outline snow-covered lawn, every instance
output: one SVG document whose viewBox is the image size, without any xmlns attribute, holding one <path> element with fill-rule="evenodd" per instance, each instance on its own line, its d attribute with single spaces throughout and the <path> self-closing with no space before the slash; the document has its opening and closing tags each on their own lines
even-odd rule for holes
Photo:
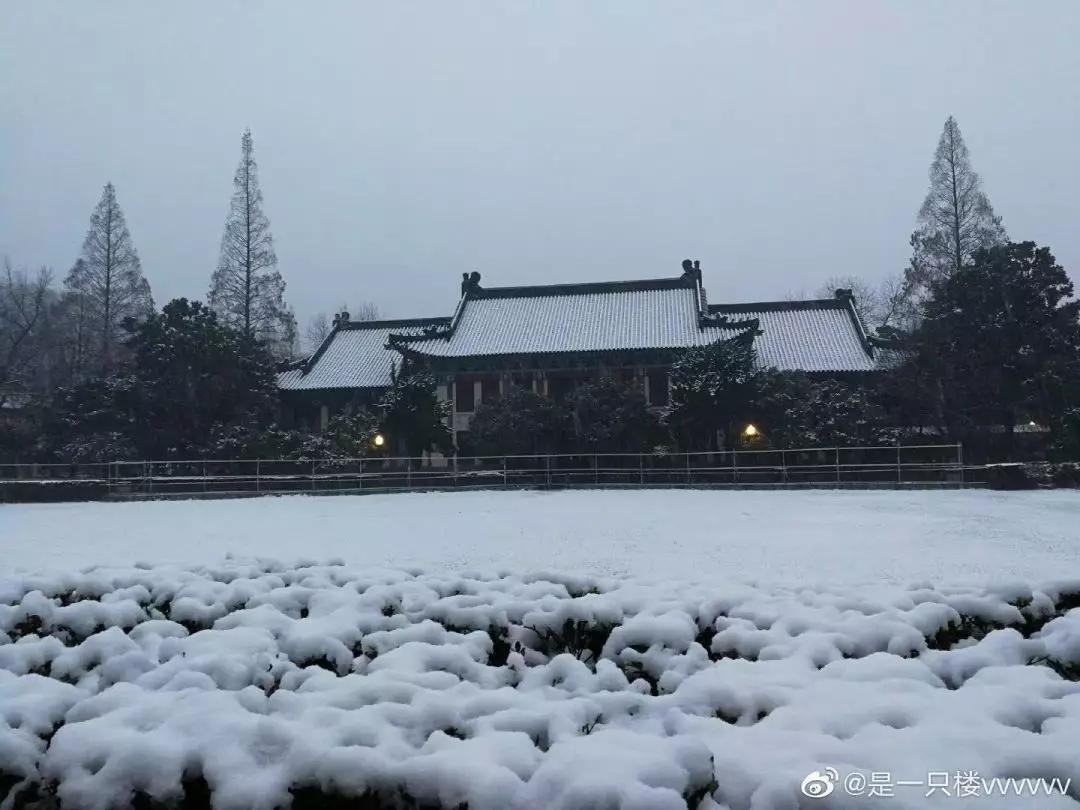
<svg viewBox="0 0 1080 810">
<path fill-rule="evenodd" d="M 1080 806 L 1080 502 L 1072 493 L 651 492 L 487 493 L 1 507 L 0 517 L 0 807 L 175 807 L 249 808 L 351 806 L 362 808 L 726 808 L 738 810 L 955 807 L 1062 808 Z M 826 798 L 806 797 L 806 789 L 832 787 Z"/>
<path fill-rule="evenodd" d="M 352 564 L 416 567 L 431 571 L 508 571 L 521 574 L 544 571 L 686 579 L 779 582 L 997 582 L 1005 578 L 1032 582 L 1080 572 L 1080 493 L 1069 491 L 1010 493 L 983 491 L 783 492 L 646 490 L 642 491 L 483 492 L 124 503 L 85 503 L 0 506 L 0 574 L 20 569 L 68 571 L 90 565 L 130 564 L 136 561 L 205 564 L 232 554 L 239 557 L 268 556 L 280 559 L 337 556 Z"/>
</svg>

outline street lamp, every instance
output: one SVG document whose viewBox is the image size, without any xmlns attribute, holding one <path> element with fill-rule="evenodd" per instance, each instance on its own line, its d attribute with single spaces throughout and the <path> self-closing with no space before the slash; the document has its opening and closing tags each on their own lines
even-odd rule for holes
<svg viewBox="0 0 1080 810">
<path fill-rule="evenodd" d="M 376 434 L 373 439 L 373 443 L 376 448 L 380 448 L 384 446 L 385 442 L 385 439 L 382 434 Z"/>
<path fill-rule="evenodd" d="M 742 433 L 744 438 L 751 439 L 759 435 L 759 430 L 754 424 L 750 423 L 751 424 L 747 424 Z"/>
</svg>

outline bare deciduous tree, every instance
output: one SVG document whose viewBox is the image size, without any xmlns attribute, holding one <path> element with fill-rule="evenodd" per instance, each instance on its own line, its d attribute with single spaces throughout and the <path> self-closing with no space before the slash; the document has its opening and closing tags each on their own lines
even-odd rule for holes
<svg viewBox="0 0 1080 810">
<path fill-rule="evenodd" d="M 286 284 L 276 267 L 277 263 L 269 221 L 263 210 L 263 200 L 250 130 L 245 130 L 242 137 L 242 155 L 234 177 L 234 189 L 222 239 L 218 266 L 212 277 L 208 297 L 209 304 L 222 322 L 249 337 L 265 341 L 277 357 L 285 357 L 291 355 L 296 339 L 296 319 L 284 300 Z"/>
<path fill-rule="evenodd" d="M 41 374 L 45 351 L 45 332 L 52 274 L 48 268 L 42 266 L 33 276 L 25 268 L 15 269 L 9 258 L 5 257 L 3 275 L 0 279 L 0 400 L 13 388 L 25 389 L 30 387 Z"/>
<path fill-rule="evenodd" d="M 310 317 L 305 328 L 304 341 L 304 351 L 308 354 L 314 353 L 332 331 L 331 318 L 324 312 L 320 312 Z"/>
<path fill-rule="evenodd" d="M 881 323 L 883 310 L 881 290 L 864 279 L 853 276 L 832 276 L 818 289 L 817 296 L 823 298 L 832 298 L 837 289 L 848 289 L 852 291 L 855 308 L 866 328 L 872 332 Z"/>
<path fill-rule="evenodd" d="M 333 329 L 333 318 L 327 312 L 320 312 L 308 319 L 304 335 L 304 351 L 309 354 L 315 352 Z M 350 321 L 373 321 L 379 318 L 379 308 L 374 302 L 362 301 L 354 309 L 343 305 L 338 308 L 337 312 L 348 312 Z"/>
<path fill-rule="evenodd" d="M 851 289 L 856 310 L 868 332 L 872 334 L 884 327 L 909 331 L 914 325 L 916 314 L 904 277 L 898 275 L 887 278 L 877 285 L 855 276 L 832 276 L 817 291 L 817 297 L 832 298 L 837 289 Z"/>
<path fill-rule="evenodd" d="M 368 301 L 361 301 L 355 307 L 346 310 L 350 313 L 350 319 L 354 321 L 359 321 L 363 322 L 379 320 L 380 312 L 378 307 L 374 302 Z"/>
<path fill-rule="evenodd" d="M 53 382 L 61 386 L 83 379 L 91 370 L 94 353 L 94 342 L 92 317 L 87 295 L 78 290 L 66 289 L 51 306 L 50 349 L 54 362 L 52 369 Z M 78 276 L 85 271 L 80 266 L 84 261 L 80 257 L 70 273 Z"/>
<path fill-rule="evenodd" d="M 154 308 L 149 282 L 142 276 L 141 265 L 112 184 L 108 183 L 104 188 L 102 196 L 91 217 L 90 227 L 83 244 L 80 260 L 76 262 L 64 282 L 67 293 L 79 296 L 85 308 L 91 330 L 96 336 L 92 362 L 97 370 L 109 371 L 115 361 L 121 325 L 126 318 L 145 318 Z"/>
<path fill-rule="evenodd" d="M 930 189 L 919 211 L 917 227 L 912 237 L 913 257 L 907 273 L 909 286 L 917 293 L 924 293 L 931 283 L 951 275 L 970 263 L 978 249 L 1005 242 L 1007 238 L 1001 219 L 996 215 L 982 187 L 980 176 L 972 168 L 969 153 L 955 119 L 951 115 L 945 123 L 929 173 Z"/>
</svg>

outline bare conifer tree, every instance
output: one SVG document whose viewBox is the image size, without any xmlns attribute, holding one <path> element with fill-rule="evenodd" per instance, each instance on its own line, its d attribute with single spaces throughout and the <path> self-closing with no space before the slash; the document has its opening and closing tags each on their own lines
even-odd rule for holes
<svg viewBox="0 0 1080 810">
<path fill-rule="evenodd" d="M 284 301 L 285 281 L 276 269 L 277 261 L 268 219 L 263 210 L 263 198 L 259 183 L 250 130 L 245 130 L 242 137 L 242 155 L 234 177 L 234 189 L 222 239 L 218 266 L 211 279 L 208 301 L 220 320 L 250 338 L 264 340 L 278 358 L 291 355 L 296 339 L 296 324 L 294 315 Z"/>
<path fill-rule="evenodd" d="M 91 359 L 94 370 L 107 371 L 115 364 L 122 322 L 129 317 L 140 319 L 150 315 L 154 307 L 149 282 L 142 276 L 141 265 L 112 184 L 108 183 L 91 217 L 90 227 L 83 244 L 80 260 L 76 262 L 64 282 L 67 291 L 80 297 L 85 308 L 94 342 Z"/>
<path fill-rule="evenodd" d="M 955 119 L 951 115 L 945 123 L 930 170 L 930 189 L 919 211 L 917 228 L 912 236 L 913 258 L 907 272 L 909 285 L 915 293 L 925 292 L 928 286 L 938 280 L 949 276 L 970 263 L 978 249 L 1003 243 L 1007 238 L 1001 219 L 996 215 L 982 187 L 980 176 L 972 168 L 969 153 Z"/>
</svg>

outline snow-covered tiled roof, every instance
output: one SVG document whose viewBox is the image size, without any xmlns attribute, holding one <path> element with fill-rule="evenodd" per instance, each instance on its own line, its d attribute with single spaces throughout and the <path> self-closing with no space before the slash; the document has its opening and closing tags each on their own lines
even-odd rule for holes
<svg viewBox="0 0 1080 810">
<path fill-rule="evenodd" d="M 342 328 L 335 329 L 315 354 L 298 368 L 290 369 L 279 374 L 278 385 L 282 390 L 314 390 L 319 389 L 384 387 L 389 385 L 392 363 L 400 364 L 401 356 L 397 351 L 385 348 L 389 334 L 420 334 L 425 327 L 446 325 L 448 318 L 353 322 Z"/>
<path fill-rule="evenodd" d="M 706 344 L 733 334 L 731 330 L 699 327 L 695 290 L 689 285 L 614 283 L 602 285 L 560 285 L 556 287 L 499 288 L 480 291 L 476 298 L 467 298 L 449 338 L 437 337 L 408 343 L 408 348 L 424 355 L 443 357 L 677 348 Z"/>
<path fill-rule="evenodd" d="M 760 366 L 786 371 L 824 372 L 871 371 L 879 367 L 865 348 L 865 340 L 846 300 L 842 299 L 818 300 L 712 306 L 709 311 L 736 319 L 757 319 L 761 333 L 755 338 L 754 345 Z"/>
<path fill-rule="evenodd" d="M 676 278 L 635 281 L 497 288 L 467 286 L 453 318 L 353 323 L 338 328 L 303 366 L 281 373 L 278 385 L 287 390 L 381 387 L 389 385 L 391 364 L 399 359 L 398 349 L 441 361 L 440 367 L 453 367 L 456 358 L 612 351 L 671 350 L 703 345 L 731 337 L 756 322 L 759 333 L 753 342 L 761 365 L 785 371 L 826 372 L 865 372 L 884 367 L 871 348 L 849 298 L 709 306 L 703 315 L 700 276 L 691 272 Z M 396 349 L 386 349 L 387 344 L 397 342 Z"/>
<path fill-rule="evenodd" d="M 762 367 L 813 372 L 870 371 L 877 367 L 866 347 L 866 339 L 847 298 L 713 306 L 708 308 L 710 316 L 727 318 L 731 326 L 712 325 L 699 317 L 698 294 L 692 279 L 683 278 L 651 281 L 533 287 L 478 289 L 466 297 L 452 326 L 444 335 L 406 343 L 408 349 L 423 355 L 442 358 L 497 355 L 682 348 L 704 345 L 735 335 L 739 324 L 757 319 L 761 333 L 754 342 Z"/>
</svg>

